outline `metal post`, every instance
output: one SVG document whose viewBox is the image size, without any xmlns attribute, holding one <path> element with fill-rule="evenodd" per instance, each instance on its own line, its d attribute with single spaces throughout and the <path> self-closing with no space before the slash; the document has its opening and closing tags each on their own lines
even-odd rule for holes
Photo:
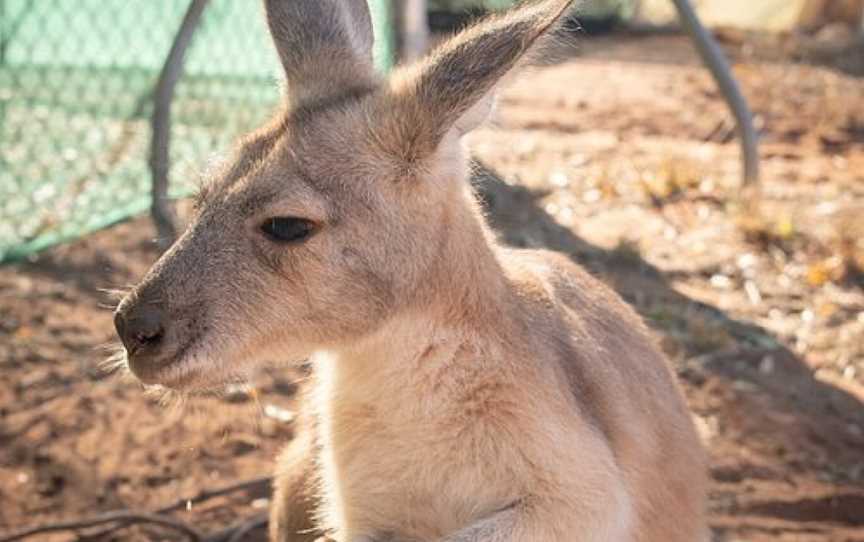
<svg viewBox="0 0 864 542">
<path fill-rule="evenodd" d="M 721 49 L 708 31 L 702 24 L 688 0 L 673 0 L 683 26 L 693 41 L 700 55 L 712 74 L 736 120 L 741 144 L 743 172 L 743 182 L 745 186 L 758 184 L 759 179 L 758 137 L 754 127 L 751 111 L 733 76 L 729 65 Z"/>
<path fill-rule="evenodd" d="M 397 16 L 398 24 L 400 61 L 409 62 L 419 59 L 425 53 L 428 46 L 429 38 L 428 9 L 426 0 L 402 0 L 400 10 Z"/>
<path fill-rule="evenodd" d="M 182 74 L 186 52 L 208 0 L 191 0 L 164 64 L 154 91 L 154 109 L 151 121 L 152 131 L 149 163 L 152 175 L 151 200 L 151 214 L 155 224 L 160 248 L 165 249 L 175 241 L 177 233 L 173 208 L 168 198 L 170 159 L 171 107 L 177 82 Z"/>
<path fill-rule="evenodd" d="M 862 5 L 862 10 L 859 28 L 859 36 L 862 42 L 863 40 L 864 42 L 864 5 Z"/>
<path fill-rule="evenodd" d="M 375 37 L 374 48 L 375 65 L 380 71 L 385 72 L 389 71 L 393 66 L 395 57 L 395 43 L 393 26 L 392 22 L 394 18 L 393 13 L 397 8 L 395 4 L 402 0 L 368 0 L 372 18 Z"/>
</svg>

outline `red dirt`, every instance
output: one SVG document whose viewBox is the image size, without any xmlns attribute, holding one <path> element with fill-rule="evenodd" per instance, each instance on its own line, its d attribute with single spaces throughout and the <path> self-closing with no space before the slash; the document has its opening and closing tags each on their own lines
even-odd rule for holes
<svg viewBox="0 0 864 542">
<path fill-rule="evenodd" d="M 523 246 L 548 246 L 568 253 L 607 280 L 645 316 L 676 365 L 712 459 L 711 523 L 717 540 L 864 541 L 864 257 L 864 222 L 864 81 L 826 68 L 740 59 L 735 70 L 761 121 L 764 180 L 758 207 L 742 205 L 737 180 L 739 165 L 730 120 L 713 85 L 681 37 L 615 38 L 586 40 L 579 55 L 521 78 L 502 97 L 498 126 L 471 136 L 481 190 L 504 240 Z M 98 369 L 102 346 L 113 341 L 109 296 L 100 289 L 134 284 L 157 255 L 147 220 L 137 219 L 45 253 L 31 262 L 0 269 L 0 534 L 45 521 L 76 518 L 122 507 L 147 511 L 234 481 L 266 475 L 280 446 L 292 436 L 292 422 L 279 416 L 291 407 L 299 371 L 275 368 L 263 371 L 253 384 L 255 394 L 236 390 L 221 397 L 191 398 L 181 407 L 166 407 L 133 382 L 106 375 Z M 175 515 L 209 531 L 260 511 L 268 495 L 262 491 L 217 498 Z M 137 527 L 115 535 L 115 540 L 170 539 L 163 529 Z"/>
</svg>

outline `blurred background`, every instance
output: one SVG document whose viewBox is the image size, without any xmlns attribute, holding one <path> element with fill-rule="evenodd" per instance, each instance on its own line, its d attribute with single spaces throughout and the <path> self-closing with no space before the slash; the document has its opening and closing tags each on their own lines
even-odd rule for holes
<svg viewBox="0 0 864 542">
<path fill-rule="evenodd" d="M 712 459 L 711 523 L 717 540 L 864 541 L 864 0 L 690 0 L 731 68 L 725 74 L 742 95 L 746 116 L 736 116 L 682 19 L 673 0 L 589 0 L 541 63 L 503 89 L 494 122 L 467 137 L 475 168 L 474 183 L 501 238 L 511 245 L 560 249 L 607 281 L 641 312 L 675 365 Z M 291 437 L 300 369 L 268 368 L 249 386 L 168 409 L 132 383 L 98 368 L 113 337 L 110 290 L 135 283 L 183 225 L 187 196 L 238 136 L 264 121 L 280 100 L 278 66 L 257 1 L 0 0 L 0 537 L 25 526 L 119 509 L 150 511 L 181 501 L 169 514 L 211 532 L 261 512 L 267 506 L 267 476 L 278 448 Z M 413 58 L 477 16 L 513 5 L 510 0 L 370 0 L 376 31 L 376 61 L 382 72 Z M 37 540 L 181 540 L 182 535 L 152 525 L 104 533 L 97 528 L 38 535 Z M 749 127 L 758 137 L 758 172 L 745 186 L 741 132 Z M 234 491 L 198 499 L 203 491 L 251 480 Z"/>
</svg>

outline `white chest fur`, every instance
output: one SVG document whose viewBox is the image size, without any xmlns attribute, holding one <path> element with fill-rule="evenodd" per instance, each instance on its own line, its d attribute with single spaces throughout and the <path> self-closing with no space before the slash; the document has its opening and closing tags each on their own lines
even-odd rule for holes
<svg viewBox="0 0 864 542">
<path fill-rule="evenodd" d="M 314 359 L 318 381 L 315 399 L 319 417 L 322 452 L 321 466 L 325 499 L 322 512 L 326 522 L 341 539 L 392 532 L 420 539 L 435 539 L 518 499 L 520 483 L 514 473 L 513 457 L 495 459 L 495 455 L 509 455 L 509 450 L 495 450 L 498 440 L 481 421 L 469 419 L 471 414 L 448 389 L 437 395 L 427 387 L 438 388 L 449 385 L 443 382 L 423 383 L 429 377 L 421 371 L 406 375 L 381 363 L 372 370 L 326 353 Z"/>
</svg>

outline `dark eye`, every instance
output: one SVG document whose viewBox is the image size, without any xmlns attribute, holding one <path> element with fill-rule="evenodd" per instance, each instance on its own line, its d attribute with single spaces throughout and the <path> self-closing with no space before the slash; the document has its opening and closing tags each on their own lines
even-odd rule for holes
<svg viewBox="0 0 864 542">
<path fill-rule="evenodd" d="M 308 220 L 292 217 L 274 217 L 266 220 L 261 224 L 260 229 L 263 234 L 269 239 L 274 242 L 281 243 L 287 243 L 303 241 L 313 233 L 315 228 L 315 224 Z"/>
</svg>

